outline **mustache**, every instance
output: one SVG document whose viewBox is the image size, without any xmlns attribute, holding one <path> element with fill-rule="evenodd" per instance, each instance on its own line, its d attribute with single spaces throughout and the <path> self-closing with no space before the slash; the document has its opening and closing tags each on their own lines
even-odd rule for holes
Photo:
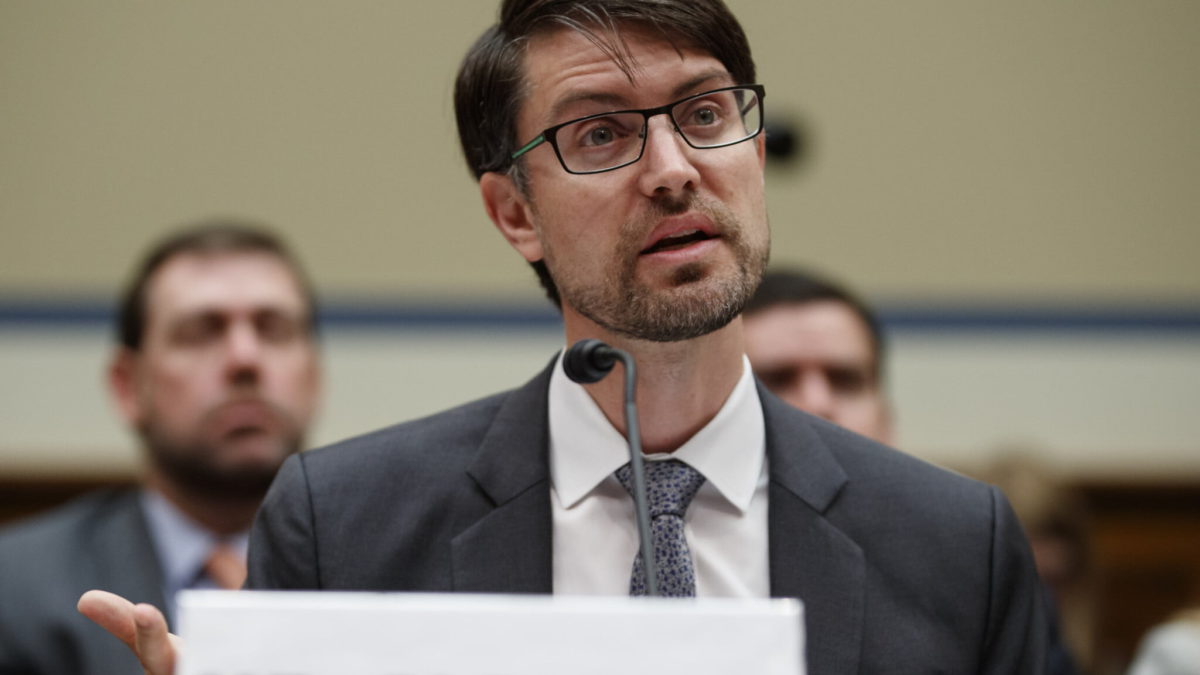
<svg viewBox="0 0 1200 675">
<path fill-rule="evenodd" d="M 686 192 L 681 194 L 659 196 L 648 204 L 639 216 L 625 223 L 622 233 L 626 239 L 640 242 L 662 219 L 694 211 L 707 217 L 714 229 L 715 234 L 722 236 L 739 236 L 736 220 L 727 208 L 718 201 L 705 198 L 695 192 Z"/>
<path fill-rule="evenodd" d="M 281 424 L 286 427 L 297 427 L 296 423 L 283 407 L 257 393 L 247 392 L 243 393 L 236 393 L 209 408 L 205 413 L 203 419 L 207 421 L 213 420 L 229 409 L 245 405 L 253 405 L 265 411 L 270 423 Z"/>
<path fill-rule="evenodd" d="M 677 195 L 669 195 L 661 196 L 652 201 L 649 207 L 651 216 L 656 215 L 661 217 L 681 214 L 691 209 L 696 203 L 700 201 L 698 195 L 693 192 L 688 192 Z"/>
</svg>

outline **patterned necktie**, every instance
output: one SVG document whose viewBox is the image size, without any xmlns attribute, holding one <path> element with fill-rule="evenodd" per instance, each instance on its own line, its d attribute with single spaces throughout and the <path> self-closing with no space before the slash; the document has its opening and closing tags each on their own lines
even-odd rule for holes
<svg viewBox="0 0 1200 675">
<path fill-rule="evenodd" d="M 656 565 L 658 570 L 658 584 L 661 595 L 669 597 L 695 597 L 695 572 L 692 558 L 684 533 L 684 515 L 691 501 L 705 480 L 704 476 L 684 462 L 673 460 L 645 462 L 648 504 Z M 642 596 L 647 594 L 646 575 L 641 553 L 634 557 L 630 586 L 630 596 Z M 630 464 L 625 464 L 614 473 L 618 480 L 632 495 L 632 480 Z"/>
</svg>

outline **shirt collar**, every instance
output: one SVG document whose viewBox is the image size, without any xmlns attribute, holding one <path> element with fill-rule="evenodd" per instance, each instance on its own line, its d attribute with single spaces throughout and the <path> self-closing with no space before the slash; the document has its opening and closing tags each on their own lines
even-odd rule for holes
<svg viewBox="0 0 1200 675">
<path fill-rule="evenodd" d="M 563 371 L 561 353 L 549 384 L 550 467 L 552 483 L 563 508 L 571 508 L 628 460 L 628 448 L 625 438 L 607 419 L 582 386 L 570 380 Z M 645 456 L 651 461 L 673 458 L 684 461 L 702 473 L 708 482 L 734 507 L 744 512 L 752 499 L 765 458 L 765 429 L 761 405 L 748 360 L 743 355 L 743 372 L 736 385 L 715 417 L 674 453 Z"/>
<path fill-rule="evenodd" d="M 244 556 L 248 545 L 248 533 L 241 533 L 227 538 L 221 539 L 190 518 L 157 491 L 147 489 L 142 492 L 141 501 L 159 560 L 164 574 L 165 590 L 170 598 L 175 592 L 191 585 L 197 578 L 214 545 L 222 541 Z"/>
</svg>

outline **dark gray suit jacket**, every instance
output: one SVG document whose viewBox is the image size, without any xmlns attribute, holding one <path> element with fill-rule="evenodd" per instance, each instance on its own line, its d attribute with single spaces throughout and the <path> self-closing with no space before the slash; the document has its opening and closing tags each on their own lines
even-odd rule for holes
<svg viewBox="0 0 1200 675">
<path fill-rule="evenodd" d="M 769 471 L 769 553 L 772 596 L 801 598 L 805 606 L 809 673 L 1042 673 L 1046 629 L 1029 548 L 1008 504 L 998 489 L 943 471 L 791 408 L 760 387 L 766 424 Z M 523 387 L 420 420 L 396 426 L 289 459 L 266 498 L 251 536 L 249 588 L 536 593 L 552 592 L 547 403 L 549 368 Z"/>
<path fill-rule="evenodd" d="M 75 605 L 83 591 L 98 588 L 120 594 L 134 602 L 147 602 L 163 608 L 163 577 L 136 490 L 91 494 L 47 514 L 9 528 L 0 535 L 0 675 L 139 675 L 144 671 L 125 645 L 78 613 Z"/>
</svg>

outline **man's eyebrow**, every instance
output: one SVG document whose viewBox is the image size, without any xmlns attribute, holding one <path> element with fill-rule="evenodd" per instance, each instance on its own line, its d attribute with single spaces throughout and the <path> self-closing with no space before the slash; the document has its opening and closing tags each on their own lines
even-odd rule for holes
<svg viewBox="0 0 1200 675">
<path fill-rule="evenodd" d="M 562 121 L 566 110 L 581 102 L 590 102 L 607 105 L 607 111 L 628 109 L 630 105 L 627 98 L 614 94 L 584 91 L 580 91 L 569 95 L 555 102 L 549 112 L 548 118 L 543 121 L 549 127 Z"/>
<path fill-rule="evenodd" d="M 734 84 L 731 76 L 726 70 L 715 68 L 709 71 L 699 74 L 678 86 L 672 93 L 672 100 L 685 97 L 694 93 L 700 93 L 705 90 L 716 87 L 730 86 Z"/>
<path fill-rule="evenodd" d="M 589 102 L 607 105 L 609 111 L 628 110 L 633 106 L 626 97 L 611 93 L 587 91 L 580 91 L 568 95 L 553 104 L 550 110 L 548 119 L 543 121 L 549 126 L 560 123 L 569 108 L 580 102 Z M 698 93 L 702 86 L 708 85 L 717 86 L 728 86 L 734 84 L 730 75 L 724 68 L 714 68 L 697 75 L 682 83 L 672 90 L 671 101 L 682 98 L 694 93 Z"/>
</svg>

